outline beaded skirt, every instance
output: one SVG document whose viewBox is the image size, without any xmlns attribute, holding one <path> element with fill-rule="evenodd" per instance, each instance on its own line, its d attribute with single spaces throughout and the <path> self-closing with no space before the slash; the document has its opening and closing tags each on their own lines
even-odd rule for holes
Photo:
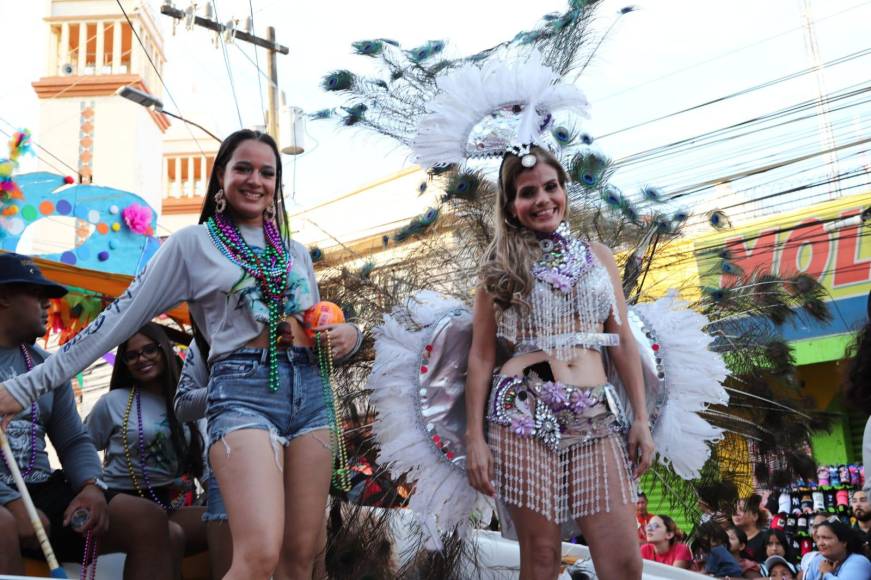
<svg viewBox="0 0 871 580">
<path fill-rule="evenodd" d="M 610 511 L 614 502 L 634 504 L 636 493 L 626 449 L 624 415 L 611 385 L 579 387 L 541 380 L 537 377 L 510 377 L 495 375 L 488 404 L 488 441 L 494 456 L 497 496 L 504 503 L 536 511 L 552 521 L 560 524 L 598 513 Z"/>
</svg>

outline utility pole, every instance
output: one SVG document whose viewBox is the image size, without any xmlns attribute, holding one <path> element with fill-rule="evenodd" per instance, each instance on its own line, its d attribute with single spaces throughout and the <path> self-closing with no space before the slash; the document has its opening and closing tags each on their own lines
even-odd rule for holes
<svg viewBox="0 0 871 580">
<path fill-rule="evenodd" d="M 258 47 L 264 48 L 270 53 L 267 62 L 268 73 L 271 83 L 268 93 L 269 99 L 268 121 L 267 132 L 279 143 L 278 104 L 277 64 L 277 54 L 289 54 L 288 48 L 276 42 L 275 27 L 269 26 L 267 33 L 267 38 L 262 38 L 241 30 L 233 30 L 233 38 L 250 43 Z M 220 22 L 194 15 L 192 17 L 185 11 L 175 8 L 170 2 L 161 6 L 161 13 L 178 21 L 188 19 L 195 25 L 203 27 L 221 34 L 226 31 L 225 25 Z"/>
<path fill-rule="evenodd" d="M 270 81 L 270 85 L 268 89 L 268 104 L 269 108 L 268 117 L 268 131 L 278 143 L 279 141 L 278 104 L 277 63 L 277 52 L 270 49 L 267 61 L 267 71 Z M 272 25 L 267 28 L 267 40 L 275 46 L 275 29 Z"/>
</svg>

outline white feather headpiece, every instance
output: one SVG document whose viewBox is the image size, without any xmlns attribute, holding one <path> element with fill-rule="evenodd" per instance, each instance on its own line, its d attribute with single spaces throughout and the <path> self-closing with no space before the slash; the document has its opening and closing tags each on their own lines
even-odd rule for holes
<svg viewBox="0 0 871 580">
<path fill-rule="evenodd" d="M 428 113 L 421 119 L 412 147 L 416 155 L 416 162 L 426 168 L 441 163 L 462 163 L 471 158 L 501 157 L 509 147 L 538 143 L 542 135 L 552 124 L 552 113 L 559 109 L 571 109 L 577 114 L 588 117 L 589 103 L 581 90 L 572 85 L 562 83 L 559 75 L 543 64 L 541 55 L 536 51 L 524 62 L 512 62 L 496 59 L 488 60 L 481 65 L 470 63 L 446 73 L 436 81 L 439 92 L 427 107 Z"/>
</svg>

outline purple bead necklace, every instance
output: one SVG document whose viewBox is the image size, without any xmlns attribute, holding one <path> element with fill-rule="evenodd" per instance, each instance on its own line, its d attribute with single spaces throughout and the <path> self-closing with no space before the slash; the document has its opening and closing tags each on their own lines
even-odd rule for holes
<svg viewBox="0 0 871 580">
<path fill-rule="evenodd" d="M 233 220 L 222 213 L 218 213 L 208 219 L 206 224 L 209 235 L 218 250 L 228 259 L 257 281 L 263 301 L 268 308 L 268 353 L 269 367 L 268 384 L 271 392 L 278 391 L 280 384 L 278 368 L 278 324 L 283 312 L 286 291 L 289 273 L 293 266 L 293 260 L 286 248 L 275 224 L 269 220 L 264 220 L 263 229 L 266 247 L 260 256 L 247 244 Z"/>
<path fill-rule="evenodd" d="M 128 433 L 129 420 L 132 406 L 135 398 L 137 418 L 137 428 L 139 455 L 139 467 L 145 487 L 152 500 L 168 512 L 177 510 L 184 499 L 184 494 L 179 494 L 179 505 L 166 505 L 158 497 L 152 486 L 145 461 L 146 453 L 145 440 L 142 417 L 140 390 L 132 386 L 122 424 L 122 441 L 128 468 L 128 473 L 135 488 L 141 497 L 146 497 L 140 485 L 131 460 L 129 448 Z"/>
<path fill-rule="evenodd" d="M 543 282 L 547 283 L 553 288 L 567 294 L 571 291 L 581 276 L 593 266 L 592 254 L 586 244 L 572 235 L 566 222 L 562 222 L 554 232 L 546 234 L 537 234 L 542 252 L 542 257 L 533 265 L 532 272 L 534 277 Z"/>
<path fill-rule="evenodd" d="M 80 580 L 94 580 L 96 575 L 98 552 L 98 541 L 90 529 L 85 536 L 85 544 L 80 575 Z"/>
<path fill-rule="evenodd" d="M 35 468 L 36 452 L 36 436 L 38 416 L 38 406 L 36 402 L 31 403 L 31 420 L 30 443 L 30 455 L 27 469 L 21 472 L 22 478 L 26 478 L 32 474 Z M 33 359 L 26 345 L 20 343 L 19 348 L 24 360 L 28 372 L 34 368 Z M 6 468 L 9 469 L 9 465 L 6 461 L 5 456 L 0 455 Z"/>
</svg>

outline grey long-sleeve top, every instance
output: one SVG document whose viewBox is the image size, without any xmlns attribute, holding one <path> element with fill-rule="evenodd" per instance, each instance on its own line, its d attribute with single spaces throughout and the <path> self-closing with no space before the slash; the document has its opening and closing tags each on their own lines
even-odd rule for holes
<svg viewBox="0 0 871 580">
<path fill-rule="evenodd" d="M 92 362 L 131 336 L 147 321 L 181 302 L 187 302 L 193 319 L 210 343 L 210 362 L 236 350 L 260 335 L 268 319 L 268 307 L 262 302 L 257 282 L 221 253 L 211 240 L 204 224 L 181 229 L 166 241 L 127 290 L 57 354 L 31 372 L 20 375 L 3 383 L 12 397 L 25 407 L 45 393 L 61 385 Z M 290 253 L 293 263 L 286 292 L 285 315 L 298 315 L 319 301 L 319 293 L 310 257 L 305 247 L 296 242 L 291 242 Z M 254 248 L 264 248 L 263 229 L 240 226 L 243 237 Z"/>
<path fill-rule="evenodd" d="M 57 452 L 66 476 L 74 489 L 79 490 L 86 481 L 100 477 L 101 469 L 98 453 L 87 432 L 76 409 L 73 390 L 68 381 L 37 400 L 37 416 L 33 438 L 35 443 L 34 470 L 24 478 L 27 483 L 41 483 L 48 479 L 52 471 L 46 449 L 46 436 L 48 436 Z M 31 408 L 29 403 L 22 412 L 12 419 L 6 433 L 18 465 L 23 473 L 28 469 L 31 455 Z M 26 364 L 19 348 L 0 348 L 0 380 L 5 381 L 26 371 Z M 0 506 L 20 498 L 11 475 L 4 462 L 0 461 Z M 31 348 L 34 363 L 39 367 L 44 360 L 52 360 L 45 351 L 35 346 Z"/>
</svg>

